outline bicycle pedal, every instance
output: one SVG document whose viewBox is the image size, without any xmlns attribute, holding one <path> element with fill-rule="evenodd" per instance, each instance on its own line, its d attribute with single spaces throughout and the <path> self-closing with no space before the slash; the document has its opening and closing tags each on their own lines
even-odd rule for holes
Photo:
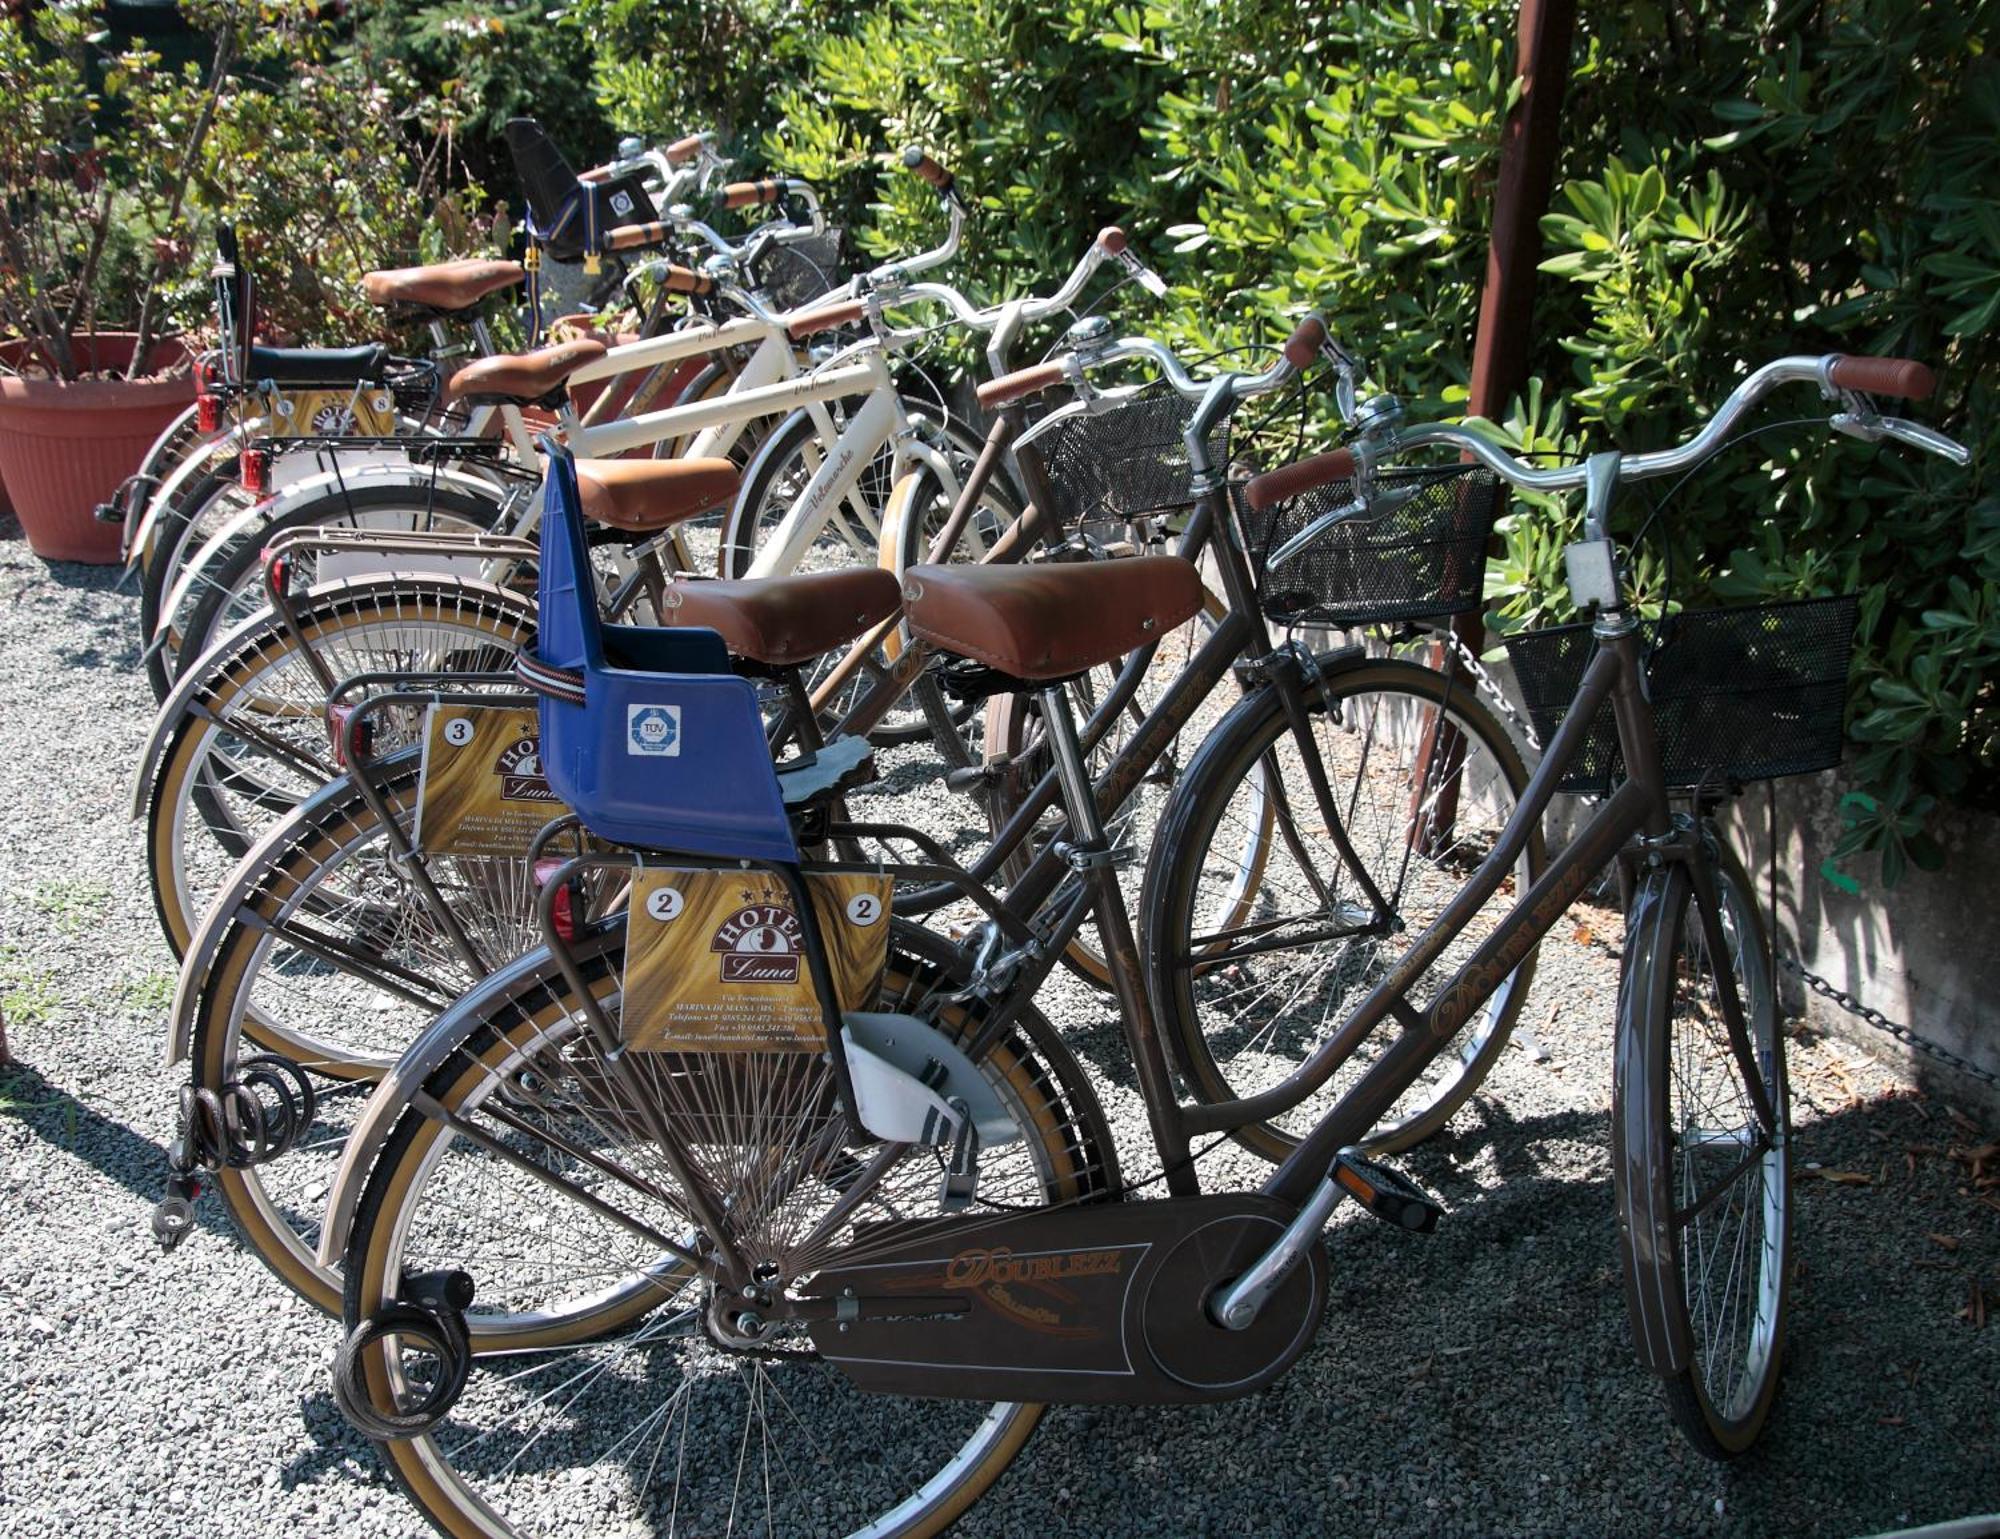
<svg viewBox="0 0 2000 1539">
<path fill-rule="evenodd" d="M 1337 1155 L 1331 1174 L 1334 1181 L 1368 1213 L 1399 1228 L 1416 1233 L 1432 1233 L 1444 1212 L 1442 1206 L 1399 1172 L 1383 1164 L 1365 1158 L 1353 1149 L 1344 1149 Z"/>
</svg>

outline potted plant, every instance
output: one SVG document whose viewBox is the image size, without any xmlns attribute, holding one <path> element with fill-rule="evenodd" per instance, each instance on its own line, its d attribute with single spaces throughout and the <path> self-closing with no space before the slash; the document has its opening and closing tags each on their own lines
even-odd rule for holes
<svg viewBox="0 0 2000 1539">
<path fill-rule="evenodd" d="M 186 346 L 163 333 L 162 278 L 184 260 L 186 243 L 175 238 L 188 182 L 233 45 L 233 26 L 220 29 L 207 102 L 177 134 L 144 102 L 144 59 L 113 62 L 104 76 L 108 89 L 122 91 L 126 130 L 114 140 L 93 122 L 101 101 L 92 91 L 95 6 L 56 2 L 0 15 L 0 477 L 33 548 L 47 559 L 115 561 L 119 531 L 94 519 L 93 510 L 138 463 L 156 436 L 194 396 Z"/>
</svg>

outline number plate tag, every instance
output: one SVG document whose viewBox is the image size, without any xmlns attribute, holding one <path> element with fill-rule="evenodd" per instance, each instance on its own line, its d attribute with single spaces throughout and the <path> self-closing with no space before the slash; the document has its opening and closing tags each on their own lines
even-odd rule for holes
<svg viewBox="0 0 2000 1539">
<path fill-rule="evenodd" d="M 536 833 L 566 811 L 542 775 L 538 717 L 536 708 L 431 705 L 427 710 L 418 809 L 414 842 L 426 854 L 510 856 L 523 859 Z"/>
<path fill-rule="evenodd" d="M 1612 544 L 1608 539 L 1571 544 L 1565 550 L 1565 562 L 1571 601 L 1581 610 L 1592 608 L 1609 609 L 1617 607 L 1619 596 Z"/>
<path fill-rule="evenodd" d="M 628 1045 L 642 1051 L 731 1052 L 826 1051 L 827 1034 L 804 949 L 804 930 L 785 883 L 773 872 L 657 869 L 636 872 L 630 896 L 621 1031 Z M 868 1009 L 886 964 L 893 879 L 886 874 L 844 873 L 806 876 L 841 1010 Z"/>
</svg>

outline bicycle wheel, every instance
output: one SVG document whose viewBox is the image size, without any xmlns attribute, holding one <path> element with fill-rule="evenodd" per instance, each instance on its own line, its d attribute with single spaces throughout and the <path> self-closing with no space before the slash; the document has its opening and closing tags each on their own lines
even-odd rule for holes
<svg viewBox="0 0 2000 1539">
<path fill-rule="evenodd" d="M 1731 852 L 1716 842 L 1712 869 L 1717 898 L 1714 939 L 1704 922 L 1695 880 L 1684 866 L 1657 875 L 1642 888 L 1633 907 L 1621 990 L 1613 1112 L 1613 1162 L 1627 1298 L 1642 1360 L 1662 1375 L 1670 1414 L 1691 1443 L 1706 1456 L 1723 1460 L 1743 1453 L 1759 1435 L 1777 1392 L 1781 1369 L 1789 1243 L 1788 1116 L 1783 1043 L 1768 952 L 1752 885 Z M 1725 1020 L 1719 978 L 1723 964 L 1731 970 L 1747 1031 L 1739 1053 Z M 1751 1071 L 1772 1120 L 1758 1111 Z"/>
<path fill-rule="evenodd" d="M 533 599 L 483 584 L 440 577 L 361 579 L 330 585 L 300 598 L 297 635 L 270 621 L 250 622 L 202 663 L 210 676 L 196 703 L 175 726 L 146 795 L 149 871 L 161 928 L 177 957 L 185 955 L 189 938 L 234 864 L 267 830 L 337 774 L 325 725 L 325 684 L 305 655 L 314 651 L 336 681 L 367 671 L 505 671 L 534 629 Z M 415 736 L 415 712 L 385 714 L 375 752 L 383 755 Z"/>
<path fill-rule="evenodd" d="M 328 1313 L 339 1310 L 339 1278 L 316 1258 L 325 1197 L 368 1090 L 437 1014 L 485 975 L 539 945 L 533 878 L 525 858 L 424 856 L 424 868 L 484 965 L 468 965 L 391 853 L 384 827 L 350 778 L 343 775 L 270 831 L 231 878 L 231 904 L 214 910 L 191 954 L 205 959 L 201 984 L 193 1004 L 191 1083 L 224 1098 L 243 1058 L 259 1050 L 278 1053 L 322 1080 L 312 1128 L 275 1160 L 218 1173 L 214 1183 L 244 1242 L 292 1289 Z M 419 754 L 411 749 L 378 766 L 374 783 L 405 834 L 413 822 L 420 775 Z"/>
<path fill-rule="evenodd" d="M 156 701 L 164 701 L 173 688 L 180 653 L 179 639 L 166 612 L 169 598 L 189 558 L 230 521 L 255 504 L 255 499 L 238 485 L 236 445 L 226 437 L 203 449 L 207 466 L 190 468 L 189 479 L 172 483 L 160 494 L 171 499 L 155 521 L 140 576 L 140 623 L 146 673 Z"/>
<path fill-rule="evenodd" d="M 1142 897 L 1143 965 L 1176 1062 L 1196 1098 L 1210 1103 L 1242 1098 L 1276 1085 L 1300 1066 L 1393 967 L 1493 847 L 1528 778 L 1513 744 L 1466 680 L 1446 676 L 1405 661 L 1330 661 L 1308 707 L 1343 829 L 1391 912 L 1380 921 L 1331 840 L 1276 693 L 1267 687 L 1246 697 L 1201 746 L 1160 820 Z M 1527 994 L 1535 959 L 1532 952 L 1456 1035 L 1364 1141 L 1371 1149 L 1393 1153 L 1431 1136 L 1472 1093 L 1503 1046 Z M 1379 1058 L 1393 1025 L 1360 1042 L 1292 1111 L 1238 1132 L 1246 1147 L 1280 1159 Z M 1539 834 L 1528 842 L 1514 871 L 1412 988 L 1412 1002 L 1421 1009 L 1474 950 L 1541 869 Z"/>
<path fill-rule="evenodd" d="M 451 487 L 379 486 L 355 487 L 306 504 L 249 531 L 202 562 L 200 578 L 172 621 L 168 666 L 177 675 L 181 659 L 198 659 L 217 638 L 266 608 L 263 553 L 268 544 L 287 533 L 309 529 L 387 534 L 419 532 L 473 533 L 492 529 L 503 513 L 506 499 L 497 489 L 491 501 Z M 317 585 L 320 553 L 303 547 L 292 554 L 292 580 L 296 589 Z M 379 560 L 384 572 L 397 569 L 397 558 L 387 555 Z"/>
<path fill-rule="evenodd" d="M 345 1314 L 351 1327 L 382 1309 L 409 1275 L 435 1267 L 466 1269 L 476 1290 L 467 1323 L 485 1331 L 467 1383 L 443 1421 L 382 1447 L 399 1482 L 440 1531 L 453 1535 L 933 1534 L 955 1519 L 1008 1465 L 1040 1418 L 1041 1406 L 904 1400 L 856 1393 L 795 1327 L 777 1322 L 751 1345 L 710 1326 L 714 1297 L 703 1278 L 581 1202 L 492 1157 L 471 1157 L 446 1123 L 405 1111 L 375 1162 L 346 1247 Z M 632 1054 L 647 1093 L 676 1125 L 703 1130 L 688 1151 L 743 1246 L 765 1263 L 774 1296 L 804 1282 L 862 1225 L 936 1211 L 940 1171 L 935 1152 L 852 1140 L 825 1117 L 830 1073 L 817 1055 L 704 1055 L 661 1066 L 656 1055 Z M 627 1096 L 604 1071 L 569 1009 L 518 1022 L 499 1009 L 427 1087 L 443 1109 L 504 1138 L 620 1212 L 701 1245 Z M 1095 1191 L 1102 1123 L 1086 1085 L 1052 1069 L 1061 1047 L 1030 1041 L 1025 1020 L 983 1067 L 1021 1136 L 982 1151 L 979 1201 L 996 1207 L 1080 1200 Z M 935 962 L 904 950 L 899 936 L 877 1007 L 923 1013 L 947 1029 L 963 1029 Z M 404 1404 L 406 1355 L 393 1337 L 359 1353 L 356 1366 L 371 1407 L 392 1414 Z M 616 1014 L 617 940 L 582 947 L 586 980 Z M 558 1156 L 522 1130 L 522 1103 L 590 1157 Z M 506 1123 L 490 1113 L 512 1089 Z"/>
</svg>

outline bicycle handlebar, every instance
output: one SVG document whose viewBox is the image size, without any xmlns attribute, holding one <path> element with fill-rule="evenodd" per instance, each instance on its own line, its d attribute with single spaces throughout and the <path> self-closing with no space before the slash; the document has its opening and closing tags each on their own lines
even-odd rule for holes
<svg viewBox="0 0 2000 1539">
<path fill-rule="evenodd" d="M 955 177 L 949 170 L 916 145 L 909 145 L 902 151 L 902 160 L 905 167 L 933 188 L 942 197 L 953 197 L 955 193 Z"/>
<path fill-rule="evenodd" d="M 1172 351 L 1154 339 L 1135 335 L 1085 352 L 1070 352 L 1032 367 L 1001 376 L 980 387 L 976 395 L 987 408 L 1036 394 L 1067 378 L 1080 382 L 1085 371 L 1113 362 L 1143 357 L 1154 364 L 1174 391 L 1190 400 L 1202 400 L 1219 381 L 1229 381 L 1231 394 L 1239 400 L 1276 390 L 1313 362 L 1328 340 L 1324 321 L 1311 314 L 1294 329 L 1271 366 L 1257 375 L 1224 374 L 1205 381 L 1192 376 Z"/>
<path fill-rule="evenodd" d="M 1850 410 L 1834 418 L 1834 426 L 1866 438 L 1892 436 L 1965 464 L 1970 452 L 1943 435 L 1899 419 L 1878 417 L 1860 397 L 1871 392 L 1916 399 L 1929 394 L 1936 382 L 1930 369 L 1917 361 L 1832 355 L 1797 355 L 1766 363 L 1743 380 L 1691 440 L 1673 448 L 1622 457 L 1617 468 L 1619 480 L 1637 480 L 1676 473 L 1704 462 L 1723 446 L 1744 414 L 1763 397 L 1784 383 L 1815 382 L 1829 398 L 1848 398 Z M 1543 469 L 1530 467 L 1490 439 L 1462 427 L 1436 424 L 1385 433 L 1379 446 L 1365 436 L 1358 441 L 1370 458 L 1433 443 L 1447 443 L 1466 451 L 1494 473 L 1525 490 L 1549 492 L 1575 490 L 1586 485 L 1587 465 L 1579 464 Z"/>
</svg>

